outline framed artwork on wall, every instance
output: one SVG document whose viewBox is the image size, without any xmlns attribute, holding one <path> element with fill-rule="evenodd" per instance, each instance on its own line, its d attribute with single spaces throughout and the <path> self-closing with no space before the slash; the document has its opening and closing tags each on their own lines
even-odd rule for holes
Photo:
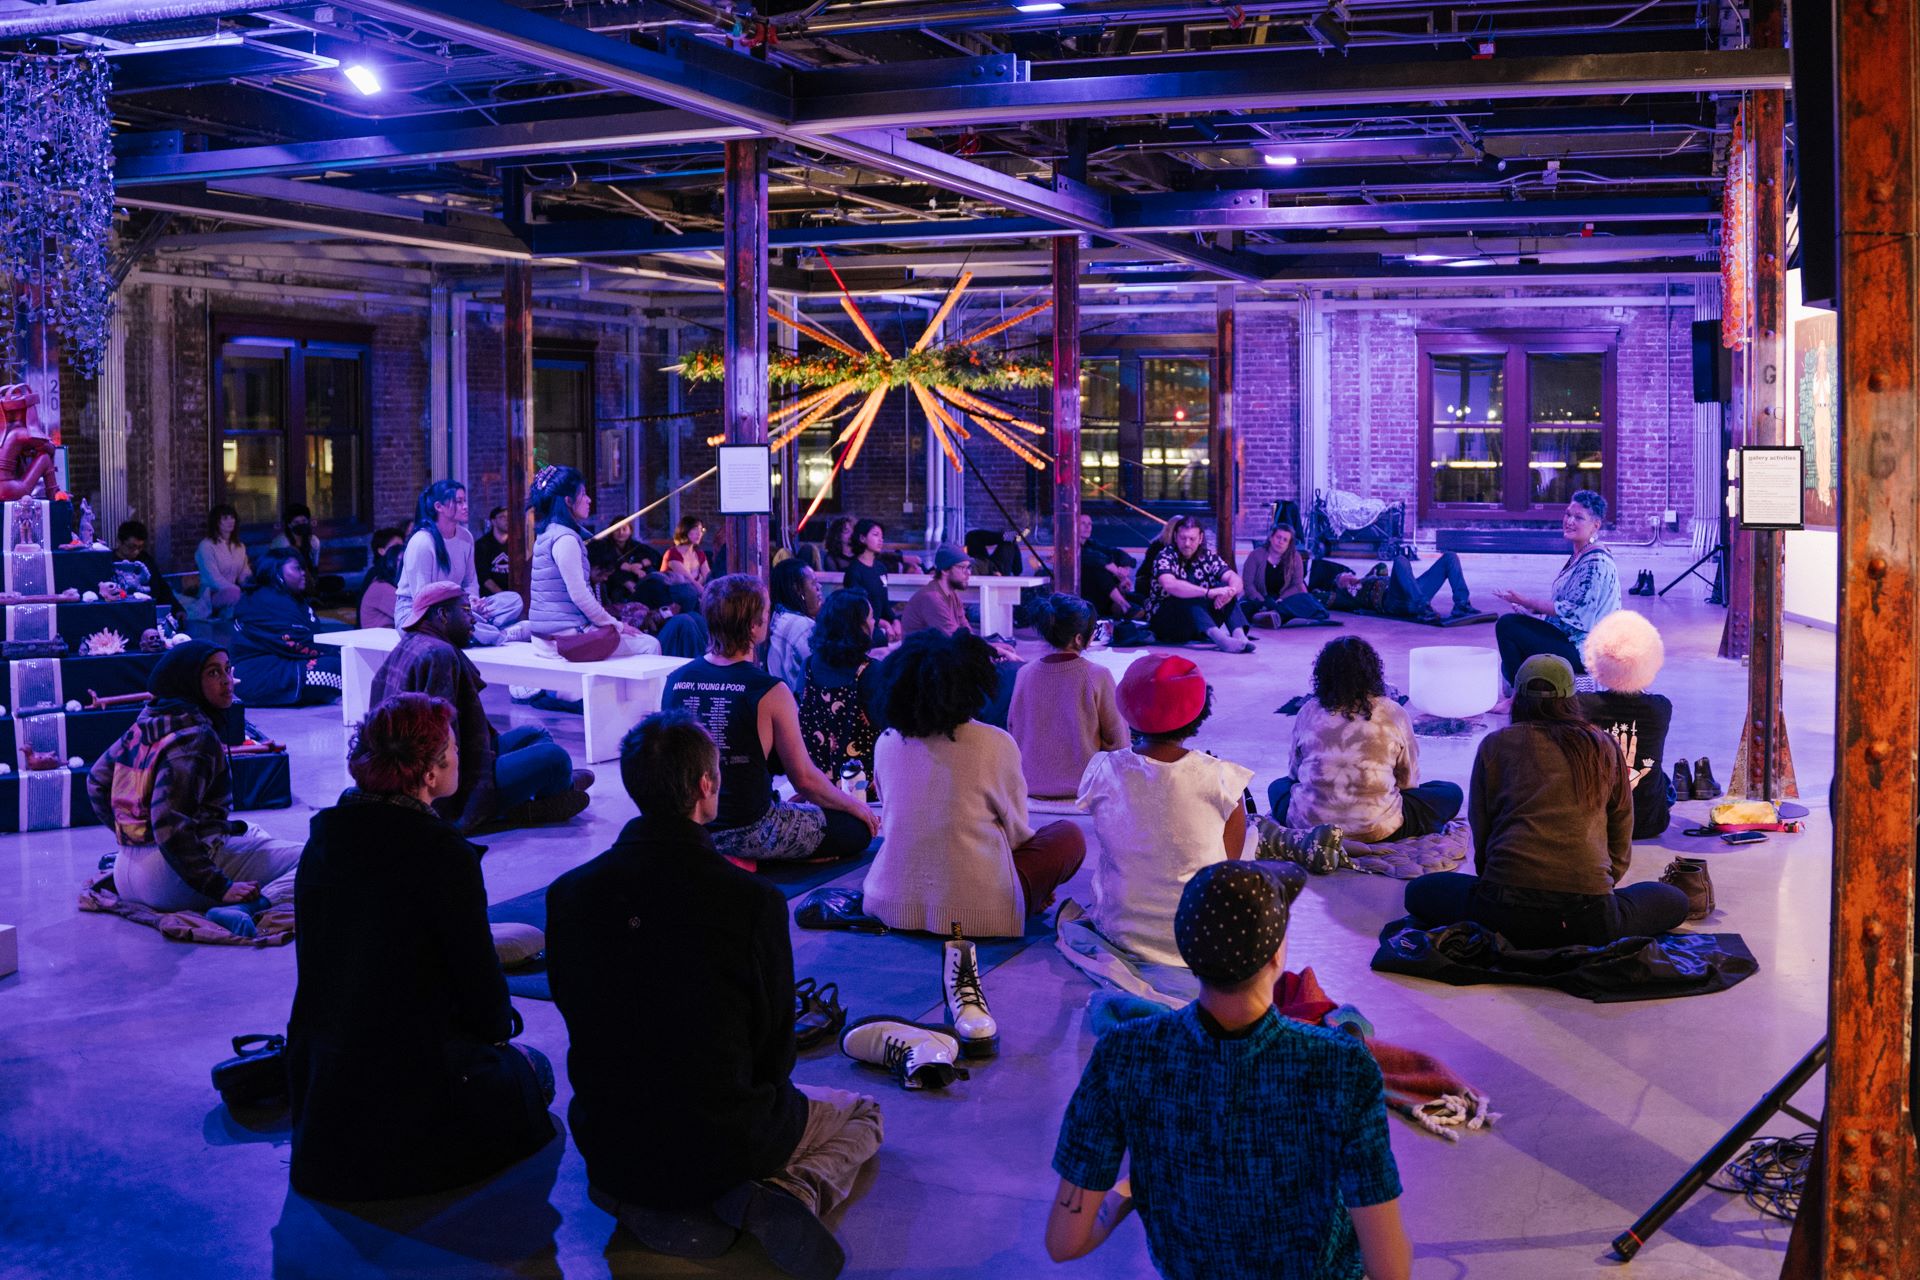
<svg viewBox="0 0 1920 1280">
<path fill-rule="evenodd" d="M 1793 368 L 1794 420 L 1797 440 L 1804 452 L 1805 524 L 1809 527 L 1836 528 L 1840 456 L 1838 445 L 1838 371 L 1837 316 L 1826 314 L 1799 319 L 1794 325 Z"/>
</svg>

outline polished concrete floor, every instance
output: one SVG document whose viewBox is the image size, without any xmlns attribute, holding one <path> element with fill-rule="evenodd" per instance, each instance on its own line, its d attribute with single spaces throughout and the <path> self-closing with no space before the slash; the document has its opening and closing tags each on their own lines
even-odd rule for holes
<svg viewBox="0 0 1920 1280">
<path fill-rule="evenodd" d="M 185 946 L 115 918 L 78 914 L 75 893 L 108 842 L 96 829 L 0 838 L 0 921 L 20 926 L 21 973 L 0 981 L 0 1277 L 769 1275 L 750 1247 L 710 1264 L 659 1259 L 617 1235 L 608 1216 L 589 1205 L 578 1151 L 563 1137 L 525 1165 L 460 1195 L 353 1210 L 309 1202 L 287 1190 L 285 1118 L 237 1122 L 207 1085 L 233 1034 L 282 1029 L 295 979 L 293 953 Z M 1399 883 L 1348 873 L 1314 882 L 1294 917 L 1293 962 L 1313 965 L 1332 996 L 1359 1005 L 1386 1037 L 1432 1051 L 1493 1097 L 1500 1124 L 1453 1145 L 1392 1122 L 1419 1278 L 1558 1279 L 1610 1271 L 1608 1243 L 1823 1033 L 1830 840 L 1825 798 L 1832 757 L 1833 637 L 1789 626 L 1785 706 L 1802 790 L 1813 812 L 1806 833 L 1740 849 L 1680 836 L 1705 806 L 1682 805 L 1670 834 L 1639 849 L 1631 878 L 1655 878 L 1675 850 L 1708 857 L 1722 909 L 1707 927 L 1742 933 L 1763 970 L 1731 992 L 1687 1000 L 1606 1006 L 1526 988 L 1448 988 L 1370 972 L 1379 924 L 1398 913 Z M 884 1104 L 887 1142 L 838 1225 L 851 1253 L 850 1276 L 1151 1276 L 1140 1228 L 1131 1224 L 1091 1259 L 1057 1270 L 1041 1249 L 1058 1119 L 1093 1043 L 1083 1014 L 1090 987 L 1040 938 L 985 975 L 1004 1053 L 945 1094 L 906 1094 L 823 1048 L 802 1058 L 798 1079 L 875 1091 Z M 1722 614 L 1682 591 L 1663 601 L 1628 601 L 1664 628 L 1670 658 L 1659 686 L 1677 705 L 1668 757 L 1709 755 L 1726 782 L 1745 696 L 1745 669 L 1712 656 Z M 1281 771 L 1292 722 L 1273 710 L 1304 687 L 1311 655 L 1334 631 L 1269 634 L 1254 657 L 1199 654 L 1221 707 L 1200 744 L 1257 770 L 1257 789 Z M 928 940 L 795 932 L 798 972 L 838 981 L 852 1015 L 938 1013 L 937 946 Z M 1631 1267 L 1641 1277 L 1775 1276 L 1787 1229 L 1733 1197 L 1706 1190 L 1685 1207 Z M 581 823 L 495 839 L 484 865 L 493 901 L 535 889 L 604 847 L 633 810 L 606 769 Z M 344 784 L 344 738 L 336 711 L 259 712 L 256 721 L 294 750 L 296 807 L 262 817 L 269 829 L 294 838 Z M 1428 643 L 1492 644 L 1491 630 L 1436 631 L 1368 620 L 1352 627 L 1383 648 L 1390 680 L 1405 683 L 1407 648 Z M 1552 560 L 1471 561 L 1474 582 L 1543 588 Z M 552 1004 L 521 1000 L 529 1041 L 563 1062 L 565 1029 Z M 1426 774 L 1465 780 L 1474 739 L 1425 740 Z M 1624 580 L 1643 564 L 1675 570 L 1674 552 L 1621 551 Z M 579 742 L 578 720 L 541 716 L 564 741 Z M 501 720 L 538 716 L 500 701 Z M 672 1053 L 676 1028 L 660 1027 L 660 1052 Z M 1067 892 L 1086 898 L 1085 874 Z"/>
</svg>

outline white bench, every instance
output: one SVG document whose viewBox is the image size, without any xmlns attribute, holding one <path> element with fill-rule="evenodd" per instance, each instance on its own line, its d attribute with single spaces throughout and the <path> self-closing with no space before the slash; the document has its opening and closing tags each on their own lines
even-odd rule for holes
<svg viewBox="0 0 1920 1280">
<path fill-rule="evenodd" d="M 463 650 L 483 677 L 497 684 L 534 685 L 583 702 L 587 762 L 617 759 L 622 736 L 642 717 L 660 708 L 666 678 L 689 660 L 681 657 L 630 655 L 589 663 L 575 663 L 538 654 L 529 641 Z M 402 634 L 389 627 L 321 633 L 315 641 L 342 649 L 342 720 L 351 726 L 366 716 L 375 676 L 388 653 L 398 645 Z"/>
<path fill-rule="evenodd" d="M 982 634 L 998 634 L 1011 639 L 1014 632 L 1013 614 L 1023 590 L 1044 585 L 1050 580 L 1041 577 L 1019 576 L 975 575 L 962 593 L 965 603 L 978 605 Z M 889 600 L 906 601 L 931 580 L 928 574 L 895 573 L 885 575 Z M 816 572 L 816 579 L 826 587 L 840 587 L 844 581 L 842 572 Z"/>
</svg>

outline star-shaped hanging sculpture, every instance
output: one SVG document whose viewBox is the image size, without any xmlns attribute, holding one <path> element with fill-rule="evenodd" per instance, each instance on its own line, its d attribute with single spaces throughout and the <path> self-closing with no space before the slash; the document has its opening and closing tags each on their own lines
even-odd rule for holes
<svg viewBox="0 0 1920 1280">
<path fill-rule="evenodd" d="M 886 349 L 842 282 L 839 303 L 870 349 L 864 353 L 826 331 L 769 308 L 770 317 L 831 350 L 831 355 L 780 355 L 769 361 L 769 381 L 774 385 L 814 389 L 769 416 L 770 448 L 777 453 L 809 429 L 828 421 L 838 407 L 860 392 L 866 395 L 833 442 L 840 450 L 829 475 L 798 524 L 801 528 L 817 513 L 837 475 L 855 465 L 888 390 L 905 385 L 914 394 L 949 464 L 959 473 L 963 464 L 957 444 L 973 438 L 961 419 L 967 419 L 1029 466 L 1043 470 L 1049 463 L 1044 452 L 1014 431 L 1044 437 L 1045 429 L 983 400 L 975 390 L 1050 387 L 1054 371 L 1042 365 L 1015 362 L 1003 354 L 979 350 L 978 344 L 1048 309 L 1052 301 L 1043 301 L 954 342 L 935 346 L 932 340 L 972 281 L 972 273 L 962 272 L 910 351 L 896 357 Z M 722 353 L 710 348 L 695 352 L 669 370 L 695 381 L 718 381 L 724 370 Z M 708 438 L 711 445 L 725 442 L 724 434 Z"/>
</svg>

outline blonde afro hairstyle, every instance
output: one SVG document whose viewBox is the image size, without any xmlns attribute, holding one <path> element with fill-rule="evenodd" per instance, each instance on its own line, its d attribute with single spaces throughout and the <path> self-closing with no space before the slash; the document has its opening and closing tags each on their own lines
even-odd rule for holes
<svg viewBox="0 0 1920 1280">
<path fill-rule="evenodd" d="M 1583 648 L 1584 664 L 1604 689 L 1626 693 L 1640 693 L 1650 687 L 1664 664 L 1664 645 L 1660 634 L 1646 616 L 1621 608 L 1601 619 L 1590 631 Z"/>
</svg>

